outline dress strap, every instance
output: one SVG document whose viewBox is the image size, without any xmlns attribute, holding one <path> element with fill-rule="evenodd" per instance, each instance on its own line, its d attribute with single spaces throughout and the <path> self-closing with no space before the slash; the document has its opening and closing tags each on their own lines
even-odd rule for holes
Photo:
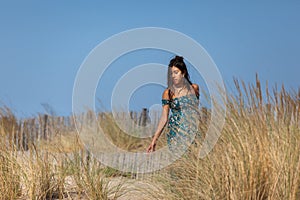
<svg viewBox="0 0 300 200">
<path fill-rule="evenodd" d="M 164 106 L 165 105 L 169 105 L 170 104 L 170 100 L 164 99 L 162 99 L 162 105 Z"/>
</svg>

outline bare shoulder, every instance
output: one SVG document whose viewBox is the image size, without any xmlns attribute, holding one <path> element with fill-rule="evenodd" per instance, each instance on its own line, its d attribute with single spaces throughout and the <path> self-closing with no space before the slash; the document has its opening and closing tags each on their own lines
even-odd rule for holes
<svg viewBox="0 0 300 200">
<path fill-rule="evenodd" d="M 168 88 L 166 89 L 165 89 L 162 95 L 162 99 L 166 99 L 169 100 L 169 88 Z"/>
<path fill-rule="evenodd" d="M 192 86 L 193 87 L 195 91 L 199 91 L 199 86 L 197 84 L 193 83 Z"/>
<path fill-rule="evenodd" d="M 192 83 L 192 86 L 198 99 L 199 99 L 200 94 L 199 90 L 199 86 L 198 85 L 194 83 L 193 85 Z"/>
</svg>

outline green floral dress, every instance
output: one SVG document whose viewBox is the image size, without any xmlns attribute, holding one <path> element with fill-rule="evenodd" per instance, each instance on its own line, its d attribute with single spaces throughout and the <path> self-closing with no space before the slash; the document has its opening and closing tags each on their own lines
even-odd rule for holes
<svg viewBox="0 0 300 200">
<path fill-rule="evenodd" d="M 193 141 L 195 137 L 198 133 L 199 111 L 198 113 L 199 98 L 193 94 L 187 95 L 171 99 L 173 100 L 162 99 L 162 105 L 169 105 L 172 113 L 170 116 L 168 125 L 169 131 L 167 134 L 167 142 L 170 150 L 173 151 L 177 149 L 185 151 Z"/>
</svg>

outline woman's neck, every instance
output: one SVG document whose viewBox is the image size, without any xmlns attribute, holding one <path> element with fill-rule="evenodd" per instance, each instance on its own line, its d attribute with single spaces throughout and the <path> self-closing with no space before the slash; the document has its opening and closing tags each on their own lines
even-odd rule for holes
<svg viewBox="0 0 300 200">
<path fill-rule="evenodd" d="M 173 88 L 177 90 L 177 89 L 181 89 L 186 86 L 182 83 L 180 83 L 176 85 L 173 85 Z"/>
</svg>

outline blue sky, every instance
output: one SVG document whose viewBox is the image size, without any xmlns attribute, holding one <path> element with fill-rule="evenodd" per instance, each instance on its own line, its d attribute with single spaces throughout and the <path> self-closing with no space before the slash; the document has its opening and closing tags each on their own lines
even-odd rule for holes
<svg viewBox="0 0 300 200">
<path fill-rule="evenodd" d="M 101 42 L 113 35 L 129 29 L 145 27 L 161 27 L 175 30 L 183 33 L 194 39 L 206 49 L 218 67 L 227 86 L 232 87 L 232 78 L 236 77 L 248 82 L 254 83 L 256 71 L 262 82 L 268 81 L 270 85 L 283 83 L 288 88 L 299 89 L 300 31 L 300 2 L 295 0 L 281 1 L 272 0 L 264 1 L 160 1 L 156 0 L 148 1 L 70 1 L 65 0 L 41 1 L 7 1 L 1 0 L 0 6 L 0 104 L 10 107 L 18 116 L 29 116 L 45 112 L 42 104 L 49 104 L 58 115 L 69 115 L 72 111 L 72 91 L 77 71 L 89 52 Z M 96 96 L 102 100 L 105 107 L 109 103 L 109 92 L 120 75 L 136 65 L 151 62 L 167 64 L 171 54 L 146 50 L 123 57 L 110 68 L 112 74 L 117 74 L 114 79 L 104 78 L 105 87 L 99 86 Z M 154 103 L 159 103 L 163 88 L 156 86 L 150 86 L 142 88 L 133 95 L 131 108 L 136 109 L 149 106 Z M 192 81 L 203 84 L 197 75 L 191 75 Z"/>
</svg>

